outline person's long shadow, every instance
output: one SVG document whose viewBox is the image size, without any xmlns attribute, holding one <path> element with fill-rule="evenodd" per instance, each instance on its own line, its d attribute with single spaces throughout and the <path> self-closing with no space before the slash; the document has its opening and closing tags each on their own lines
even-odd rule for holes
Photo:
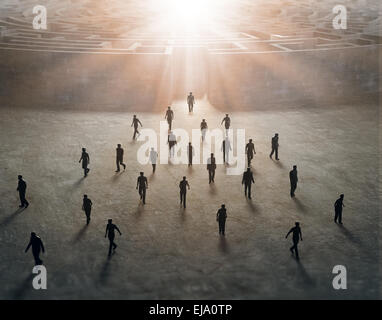
<svg viewBox="0 0 382 320">
<path fill-rule="evenodd" d="M 179 210 L 179 212 L 181 219 L 182 222 L 185 222 L 186 218 L 186 209 L 181 206 Z"/>
<path fill-rule="evenodd" d="M 152 172 L 149 177 L 149 180 L 150 182 L 155 180 L 155 174 L 156 173 Z"/>
<path fill-rule="evenodd" d="M 2 227 L 6 226 L 10 223 L 11 223 L 13 219 L 15 219 L 18 214 L 25 210 L 25 207 L 21 207 L 23 208 L 19 208 L 14 212 L 10 215 L 4 218 L 0 223 L 0 227 Z"/>
<path fill-rule="evenodd" d="M 113 182 L 119 179 L 120 177 L 124 172 L 124 170 L 120 172 L 116 172 L 112 177 L 112 180 Z"/>
<path fill-rule="evenodd" d="M 284 166 L 281 161 L 277 160 L 273 160 L 273 159 L 271 160 L 280 168 L 284 168 Z"/>
<path fill-rule="evenodd" d="M 363 244 L 361 240 L 357 237 L 354 236 L 347 228 L 340 224 L 337 224 L 337 225 L 344 235 L 352 242 L 360 246 L 363 246 Z"/>
<path fill-rule="evenodd" d="M 134 214 L 135 217 L 139 219 L 140 218 L 141 218 L 144 211 L 144 205 L 141 203 L 140 203 L 137 208 Z"/>
<path fill-rule="evenodd" d="M 88 225 L 84 225 L 80 230 L 75 237 L 72 242 L 74 244 L 82 239 L 85 234 L 88 227 Z"/>
<path fill-rule="evenodd" d="M 210 185 L 209 192 L 211 195 L 216 195 L 217 191 L 216 192 L 216 187 L 214 183 L 210 183 L 209 185 L 209 187 Z"/>
<path fill-rule="evenodd" d="M 220 236 L 219 245 L 219 250 L 224 254 L 228 254 L 229 252 L 229 246 L 226 240 L 225 236 L 220 235 L 222 236 Z"/>
<path fill-rule="evenodd" d="M 192 166 L 188 166 L 188 174 L 191 175 L 192 175 L 193 171 L 193 170 Z"/>
<path fill-rule="evenodd" d="M 247 203 L 251 211 L 255 213 L 259 213 L 259 208 L 258 210 L 257 204 L 256 206 L 253 202 L 253 197 L 252 195 L 252 199 L 246 198 Z"/>
<path fill-rule="evenodd" d="M 302 203 L 298 198 L 294 197 L 291 199 L 293 199 L 296 205 L 296 208 L 301 212 L 305 214 L 306 212 L 307 214 L 307 207 L 304 205 Z"/>
<path fill-rule="evenodd" d="M 85 177 L 83 177 L 81 178 L 73 184 L 74 189 L 75 188 L 79 187 L 82 183 L 84 181 Z"/>
<path fill-rule="evenodd" d="M 170 166 L 174 166 L 173 157 L 169 156 L 168 161 L 168 165 Z"/>
<path fill-rule="evenodd" d="M 32 288 L 32 281 L 34 276 L 33 274 L 29 274 L 24 280 L 21 284 L 15 291 L 13 295 L 13 299 L 16 300 L 24 299 L 23 298 L 24 296 L 28 290 Z"/>
<path fill-rule="evenodd" d="M 305 268 L 301 261 L 295 258 L 296 264 L 297 262 L 298 270 L 303 279 L 304 283 L 310 286 L 315 286 L 316 284 L 315 280 L 307 273 Z"/>
<path fill-rule="evenodd" d="M 99 279 L 102 284 L 105 284 L 107 281 L 110 275 L 110 264 L 111 256 L 108 256 L 106 261 L 105 261 L 99 276 Z"/>
</svg>

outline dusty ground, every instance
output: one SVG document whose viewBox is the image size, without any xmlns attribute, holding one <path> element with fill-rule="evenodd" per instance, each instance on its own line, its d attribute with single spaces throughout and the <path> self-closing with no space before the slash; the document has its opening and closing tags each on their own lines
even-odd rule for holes
<svg viewBox="0 0 382 320">
<path fill-rule="evenodd" d="M 141 166 L 136 162 L 136 152 L 142 142 L 132 142 L 131 113 L 12 110 L 4 108 L 0 110 L 0 239 L 2 244 L 0 254 L 0 299 L 246 299 L 379 298 L 379 207 L 378 184 L 379 153 L 378 140 L 378 106 L 336 106 L 330 109 L 306 109 L 299 105 L 289 111 L 231 113 L 233 129 L 246 128 L 246 137 L 254 139 L 257 152 L 253 164 L 255 183 L 253 201 L 245 201 L 240 176 L 227 176 L 223 165 L 218 166 L 215 185 L 209 186 L 205 165 L 194 166 L 191 171 L 184 165 L 159 165 L 155 174 L 151 175 L 151 165 Z M 41 236 L 47 251 L 43 259 L 48 272 L 48 291 L 34 291 L 31 286 L 32 254 L 23 252 L 33 229 Z M 188 115 L 185 104 L 175 103 L 175 128 L 198 128 L 201 119 L 206 118 L 210 128 L 219 128 L 223 114 L 204 101 L 198 101 L 193 115 Z M 288 253 L 291 240 L 283 238 L 295 221 L 300 221 L 304 239 L 300 246 L 301 259 L 299 263 Z M 107 218 L 113 218 L 123 235 L 115 237 L 119 247 L 111 259 L 107 259 L 108 241 L 103 237 Z M 332 267 L 338 264 L 346 266 L 348 274 L 348 290 L 336 291 L 332 288 Z M 29 209 L 18 212 L 17 174 L 23 174 L 28 184 Z M 146 207 L 140 206 L 135 184 L 140 170 L 145 170 L 149 182 Z M 178 183 L 183 175 L 187 175 L 191 186 L 186 212 L 179 208 Z M 333 222 L 333 204 L 339 193 L 345 193 L 344 226 L 340 227 Z M 225 238 L 219 237 L 215 215 L 222 202 L 228 206 L 228 217 Z M 115 146 L 118 142 L 125 146 L 127 170 L 115 175 Z M 298 166 L 300 181 L 294 201 L 289 196 L 288 172 L 294 163 Z M 280 135 L 280 163 L 268 159 L 270 137 L 277 131 Z M 85 180 L 78 162 L 82 145 L 87 148 L 91 157 L 90 174 Z M 91 224 L 86 228 L 84 214 L 81 210 L 82 196 L 86 192 L 94 203 Z M 157 130 L 164 114 L 137 114 L 145 127 Z"/>
</svg>

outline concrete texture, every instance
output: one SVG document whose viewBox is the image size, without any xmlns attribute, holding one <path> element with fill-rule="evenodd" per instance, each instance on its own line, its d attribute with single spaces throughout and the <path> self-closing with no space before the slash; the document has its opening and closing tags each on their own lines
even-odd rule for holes
<svg viewBox="0 0 382 320">
<path fill-rule="evenodd" d="M 151 175 L 151 165 L 141 166 L 136 162 L 136 151 L 141 143 L 131 141 L 131 113 L 72 112 L 1 109 L 1 125 L 0 182 L 1 205 L 0 238 L 2 243 L 0 272 L 2 276 L 0 295 L 2 299 L 254 299 L 274 298 L 278 299 L 379 298 L 379 205 L 378 182 L 379 155 L 378 140 L 378 106 L 341 106 L 335 109 L 308 109 L 297 106 L 289 111 L 239 112 L 231 114 L 233 129 L 245 128 L 247 138 L 254 138 L 257 154 L 253 162 L 255 184 L 253 201 L 247 201 L 244 197 L 240 176 L 227 176 L 223 165 L 218 166 L 215 185 L 208 186 L 208 175 L 204 165 L 194 166 L 192 170 L 183 165 L 159 165 L 155 175 Z M 33 266 L 31 253 L 23 254 L 32 229 L 42 236 L 47 252 L 43 259 L 48 271 L 48 291 L 31 290 L 30 273 Z M 187 115 L 185 103 L 174 102 L 175 128 L 198 128 L 201 117 L 206 118 L 210 128 L 218 127 L 223 115 L 206 101 L 197 100 L 194 115 Z M 300 221 L 304 239 L 300 246 L 301 262 L 297 262 L 289 253 L 290 239 L 283 238 L 295 221 Z M 108 241 L 103 237 L 107 218 L 113 218 L 123 234 L 115 238 L 119 246 L 111 261 L 107 259 Z M 29 209 L 16 213 L 18 203 L 16 190 L 17 177 L 21 172 L 28 183 Z M 346 266 L 348 273 L 348 290 L 336 291 L 332 288 L 332 267 L 338 264 Z M 143 169 L 150 180 L 146 206 L 141 207 L 135 186 L 137 175 Z M 333 222 L 333 204 L 339 193 L 345 193 L 344 226 L 340 227 Z M 215 219 L 216 211 L 223 202 L 228 206 L 228 216 L 225 239 L 219 236 Z M 191 186 L 186 210 L 179 209 L 178 183 L 183 175 L 187 175 Z M 117 142 L 125 146 L 127 170 L 115 175 L 114 153 Z M 288 171 L 295 163 L 298 167 L 300 178 L 295 200 L 289 197 Z M 86 146 L 91 157 L 90 174 L 85 180 L 78 162 L 81 146 Z M 280 162 L 271 161 L 268 156 L 271 135 L 277 131 L 280 135 Z M 84 192 L 94 201 L 91 224 L 86 228 L 81 203 Z M 139 117 L 146 128 L 158 129 L 162 114 L 140 113 Z"/>
</svg>

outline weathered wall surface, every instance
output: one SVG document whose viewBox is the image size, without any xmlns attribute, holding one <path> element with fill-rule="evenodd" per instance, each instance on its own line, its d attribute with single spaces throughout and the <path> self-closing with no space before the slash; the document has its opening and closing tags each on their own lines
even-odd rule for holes
<svg viewBox="0 0 382 320">
<path fill-rule="evenodd" d="M 286 107 L 298 103 L 303 103 L 309 106 L 322 105 L 337 103 L 347 103 L 356 99 L 363 101 L 370 99 L 375 100 L 377 93 L 381 91 L 379 65 L 382 61 L 378 50 L 382 47 L 375 46 L 373 47 L 323 51 L 260 54 L 252 55 L 216 55 L 210 56 L 209 71 L 209 83 L 208 96 L 211 103 L 218 108 L 227 109 L 255 109 L 273 107 Z"/>
<path fill-rule="evenodd" d="M 170 72 L 168 65 L 168 56 L 162 55 L 103 55 L 81 54 L 2 51 L 0 55 L 0 96 L 1 106 L 9 106 L 33 108 L 57 108 L 103 110 L 107 111 L 132 109 L 147 110 L 155 110 L 157 106 L 169 104 L 169 93 L 165 85 L 169 82 Z"/>
<path fill-rule="evenodd" d="M 156 111 L 162 110 L 174 99 L 186 98 L 188 91 L 193 91 L 198 99 L 206 94 L 212 105 L 222 110 L 252 110 L 268 108 L 287 108 L 296 104 L 308 107 L 331 105 L 338 103 L 348 103 L 355 100 L 374 103 L 378 94 L 381 90 L 379 67 L 380 63 L 379 46 L 340 50 L 302 52 L 255 54 L 240 54 L 209 55 L 206 51 L 194 52 L 189 56 L 180 50 L 173 55 L 124 55 L 55 53 L 4 51 L 0 52 L 0 98 L 1 106 L 60 109 L 97 110 L 111 111 L 124 110 Z"/>
</svg>

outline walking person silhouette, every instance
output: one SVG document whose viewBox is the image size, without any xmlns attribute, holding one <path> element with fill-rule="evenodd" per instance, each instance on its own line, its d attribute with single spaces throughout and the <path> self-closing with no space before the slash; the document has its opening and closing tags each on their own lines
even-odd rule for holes
<svg viewBox="0 0 382 320">
<path fill-rule="evenodd" d="M 217 213 L 216 220 L 218 222 L 219 228 L 219 234 L 225 235 L 225 225 L 227 217 L 226 208 L 225 209 L 225 204 L 222 204 L 220 209 L 219 209 Z"/>
<path fill-rule="evenodd" d="M 39 256 L 41 251 L 41 249 L 44 254 L 45 250 L 42 240 L 37 236 L 35 232 L 31 232 L 31 234 L 30 241 L 25 250 L 25 254 L 29 249 L 31 246 L 32 248 L 32 253 L 35 261 L 35 265 L 41 265 L 43 262 L 40 258 Z"/>
<path fill-rule="evenodd" d="M 174 134 L 171 130 L 168 135 L 168 140 L 167 142 L 169 146 L 169 158 L 174 157 L 175 151 L 175 146 L 177 143 L 175 134 Z"/>
<path fill-rule="evenodd" d="M 120 166 L 121 164 L 124 168 L 124 170 L 126 169 L 126 165 L 123 162 L 124 151 L 120 144 L 118 144 L 116 150 L 116 162 L 117 170 L 114 172 L 120 172 Z"/>
<path fill-rule="evenodd" d="M 192 142 L 189 142 L 187 150 L 188 160 L 188 165 L 189 167 L 192 166 L 192 163 L 194 155 L 195 155 L 194 148 L 191 143 Z"/>
<path fill-rule="evenodd" d="M 157 162 L 158 154 L 154 149 L 152 146 L 150 153 L 150 161 L 152 165 L 153 171 L 153 173 L 155 173 L 156 167 Z"/>
<path fill-rule="evenodd" d="M 201 132 L 202 136 L 202 142 L 204 142 L 206 134 L 208 127 L 208 125 L 205 119 L 202 119 L 202 121 L 200 125 Z"/>
<path fill-rule="evenodd" d="M 169 127 L 170 132 L 172 128 L 172 122 L 174 118 L 174 114 L 173 109 L 172 111 L 170 106 L 169 105 L 167 112 L 166 110 L 165 119 L 167 119 L 167 120 Z"/>
<path fill-rule="evenodd" d="M 183 205 L 183 207 L 186 208 L 186 200 L 187 186 L 189 190 L 190 188 L 188 181 L 186 180 L 186 176 L 184 176 L 182 182 L 181 180 L 179 184 L 180 192 L 180 205 L 184 204 Z"/>
<path fill-rule="evenodd" d="M 142 123 L 140 121 L 136 116 L 135 114 L 133 117 L 133 118 L 132 122 L 131 127 L 134 126 L 134 129 L 133 140 L 137 139 L 136 138 L 137 133 L 139 137 L 140 134 L 138 130 L 138 126 L 139 124 L 142 128 Z"/>
<path fill-rule="evenodd" d="M 195 99 L 191 91 L 187 98 L 187 101 L 190 114 L 192 111 L 193 113 L 193 108 L 195 101 Z"/>
<path fill-rule="evenodd" d="M 146 194 L 146 190 L 148 187 L 148 183 L 147 179 L 144 175 L 144 172 L 140 172 L 140 176 L 137 179 L 137 184 L 136 189 L 138 189 L 140 197 L 141 201 L 142 199 L 143 204 L 145 204 Z"/>
<path fill-rule="evenodd" d="M 292 254 L 295 253 L 295 256 L 297 260 L 299 259 L 298 246 L 299 241 L 301 238 L 301 242 L 303 240 L 302 237 L 301 229 L 299 225 L 299 222 L 295 222 L 295 227 L 292 227 L 285 237 L 286 238 L 288 237 L 291 232 L 294 235 L 292 236 L 293 246 L 289 248 Z"/>
<path fill-rule="evenodd" d="M 83 201 L 82 210 L 86 212 L 85 213 L 87 221 L 87 225 L 89 224 L 90 220 L 90 218 L 92 206 L 93 205 L 91 200 L 90 200 L 86 194 L 83 197 Z"/>
<path fill-rule="evenodd" d="M 279 137 L 278 133 L 275 133 L 274 137 L 272 137 L 271 142 L 271 147 L 272 149 L 270 154 L 269 156 L 272 160 L 272 156 L 275 152 L 275 156 L 276 160 L 280 160 L 278 156 L 278 152 L 279 144 L 278 139 L 279 141 Z"/>
<path fill-rule="evenodd" d="M 228 137 L 229 136 L 226 136 L 222 143 L 221 151 L 223 152 L 223 162 L 227 164 L 229 164 L 229 155 L 231 150 L 232 150 L 230 141 Z"/>
<path fill-rule="evenodd" d="M 109 249 L 108 256 L 110 257 L 112 253 L 112 251 L 114 252 L 117 247 L 118 246 L 114 243 L 115 235 L 115 230 L 117 230 L 120 235 L 122 235 L 119 229 L 116 225 L 112 223 L 112 219 L 108 219 L 108 223 L 106 227 L 105 238 L 108 236 L 109 242 Z"/>
<path fill-rule="evenodd" d="M 26 199 L 26 193 L 27 185 L 25 181 L 23 179 L 22 175 L 18 175 L 18 185 L 17 190 L 19 193 L 20 203 L 19 207 L 21 208 L 23 207 L 27 208 L 29 206 L 29 202 Z"/>
<path fill-rule="evenodd" d="M 226 114 L 225 119 L 224 117 L 221 123 L 222 124 L 224 123 L 226 131 L 226 135 L 228 135 L 228 129 L 229 131 L 231 121 L 230 118 L 228 114 Z"/>
<path fill-rule="evenodd" d="M 246 172 L 243 173 L 242 184 L 243 185 L 244 183 L 245 189 L 245 194 L 246 198 L 248 194 L 248 198 L 251 199 L 251 184 L 255 182 L 253 177 L 253 173 L 251 171 L 249 167 L 248 167 Z"/>
<path fill-rule="evenodd" d="M 88 174 L 90 170 L 88 167 L 88 166 L 90 163 L 90 159 L 89 155 L 86 151 L 86 148 L 82 148 L 82 152 L 81 157 L 79 161 L 80 163 L 82 160 L 82 167 L 84 170 L 84 176 L 85 178 Z"/>
<path fill-rule="evenodd" d="M 249 139 L 249 141 L 246 146 L 245 151 L 246 149 L 247 157 L 248 167 L 252 166 L 251 165 L 251 161 L 256 153 L 254 143 L 253 144 L 252 139 Z"/>
<path fill-rule="evenodd" d="M 295 164 L 293 167 L 293 171 L 292 169 L 289 174 L 290 180 L 290 195 L 291 197 L 295 197 L 295 191 L 297 187 L 298 178 L 297 171 L 297 167 Z"/>
<path fill-rule="evenodd" d="M 209 184 L 211 184 L 211 182 L 215 182 L 214 181 L 216 166 L 216 160 L 213 153 L 211 153 L 211 157 L 207 159 L 207 169 L 209 173 Z"/>
<path fill-rule="evenodd" d="M 342 224 L 342 211 L 345 206 L 343 202 L 344 198 L 344 194 L 342 194 L 339 196 L 341 197 L 336 200 L 334 205 L 335 211 L 335 216 L 334 221 L 336 224 L 338 219 L 339 224 Z"/>
</svg>

